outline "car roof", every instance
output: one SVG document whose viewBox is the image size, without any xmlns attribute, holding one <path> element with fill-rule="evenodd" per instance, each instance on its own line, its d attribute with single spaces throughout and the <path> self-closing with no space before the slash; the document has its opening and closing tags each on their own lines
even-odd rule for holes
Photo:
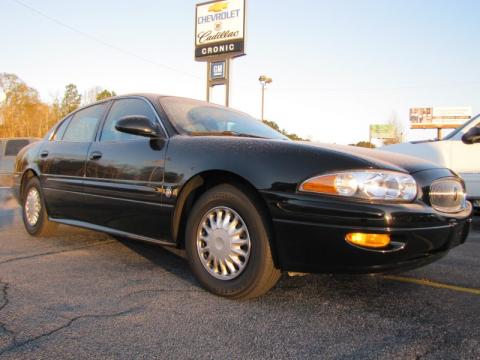
<svg viewBox="0 0 480 360">
<path fill-rule="evenodd" d="M 41 138 L 35 137 L 9 137 L 7 138 L 0 138 L 0 141 L 20 140 L 41 140 Z"/>
<path fill-rule="evenodd" d="M 203 102 L 207 102 L 203 100 L 189 98 L 185 97 L 168 95 L 163 94 L 151 93 L 127 93 L 129 94 L 124 94 L 111 97 L 107 99 L 105 99 L 95 103 L 94 104 L 103 102 L 104 101 L 113 100 L 131 97 L 143 97 L 149 100 L 154 103 L 158 100 L 162 98 L 173 98 L 189 100 L 193 100 Z"/>
</svg>

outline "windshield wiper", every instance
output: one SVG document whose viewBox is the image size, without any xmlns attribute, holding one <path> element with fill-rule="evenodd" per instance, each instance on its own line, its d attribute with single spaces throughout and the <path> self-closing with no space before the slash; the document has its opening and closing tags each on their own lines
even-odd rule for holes
<svg viewBox="0 0 480 360">
<path fill-rule="evenodd" d="M 259 138 L 263 139 L 267 139 L 267 138 L 262 136 L 245 133 L 236 132 L 232 131 L 225 131 L 221 133 L 223 134 L 233 136 L 244 137 Z"/>
<path fill-rule="evenodd" d="M 212 136 L 229 136 L 246 137 L 255 138 L 268 139 L 265 137 L 246 133 L 242 133 L 233 131 L 225 131 L 219 132 L 207 131 L 205 132 L 190 132 L 190 135 L 195 136 L 207 136 L 211 135 Z"/>
</svg>

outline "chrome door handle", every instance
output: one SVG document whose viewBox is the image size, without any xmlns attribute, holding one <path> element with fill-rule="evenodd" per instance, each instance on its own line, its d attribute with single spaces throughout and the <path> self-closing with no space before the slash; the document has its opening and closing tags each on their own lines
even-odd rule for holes
<svg viewBox="0 0 480 360">
<path fill-rule="evenodd" d="M 97 160 L 101 158 L 102 157 L 102 153 L 98 151 L 93 151 L 95 152 L 90 153 L 89 159 L 92 160 Z"/>
<path fill-rule="evenodd" d="M 43 150 L 40 154 L 41 157 L 43 158 L 48 157 L 49 153 L 47 150 Z"/>
</svg>

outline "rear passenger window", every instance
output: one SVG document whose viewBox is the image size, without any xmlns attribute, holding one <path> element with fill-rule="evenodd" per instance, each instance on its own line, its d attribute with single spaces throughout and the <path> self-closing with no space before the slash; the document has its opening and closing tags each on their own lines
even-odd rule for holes
<svg viewBox="0 0 480 360">
<path fill-rule="evenodd" d="M 66 129 L 63 139 L 64 141 L 79 142 L 89 142 L 93 140 L 97 126 L 101 119 L 105 110 L 107 103 L 102 103 L 102 104 L 91 106 L 77 112 L 70 121 Z"/>
<path fill-rule="evenodd" d="M 30 144 L 28 140 L 24 140 L 18 139 L 20 140 L 11 140 L 7 141 L 4 155 L 7 156 L 16 156 L 21 149 L 26 146 Z"/>
<path fill-rule="evenodd" d="M 52 139 L 53 140 L 60 140 L 62 139 L 66 129 L 68 126 L 69 122 L 71 119 L 71 117 L 69 117 L 61 123 L 59 127 L 57 129 Z"/>
</svg>

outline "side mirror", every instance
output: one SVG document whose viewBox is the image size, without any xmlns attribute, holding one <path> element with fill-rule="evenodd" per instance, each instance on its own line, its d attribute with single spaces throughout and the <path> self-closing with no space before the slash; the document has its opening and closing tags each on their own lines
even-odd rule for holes
<svg viewBox="0 0 480 360">
<path fill-rule="evenodd" d="M 159 131 L 156 125 L 151 122 L 147 117 L 139 115 L 134 115 L 130 116 L 126 116 L 117 121 L 115 128 L 119 131 L 125 133 L 141 136 L 152 138 L 159 137 Z"/>
<path fill-rule="evenodd" d="M 466 144 L 469 144 L 480 143 L 480 127 L 477 126 L 472 128 L 462 136 L 462 142 Z"/>
</svg>

